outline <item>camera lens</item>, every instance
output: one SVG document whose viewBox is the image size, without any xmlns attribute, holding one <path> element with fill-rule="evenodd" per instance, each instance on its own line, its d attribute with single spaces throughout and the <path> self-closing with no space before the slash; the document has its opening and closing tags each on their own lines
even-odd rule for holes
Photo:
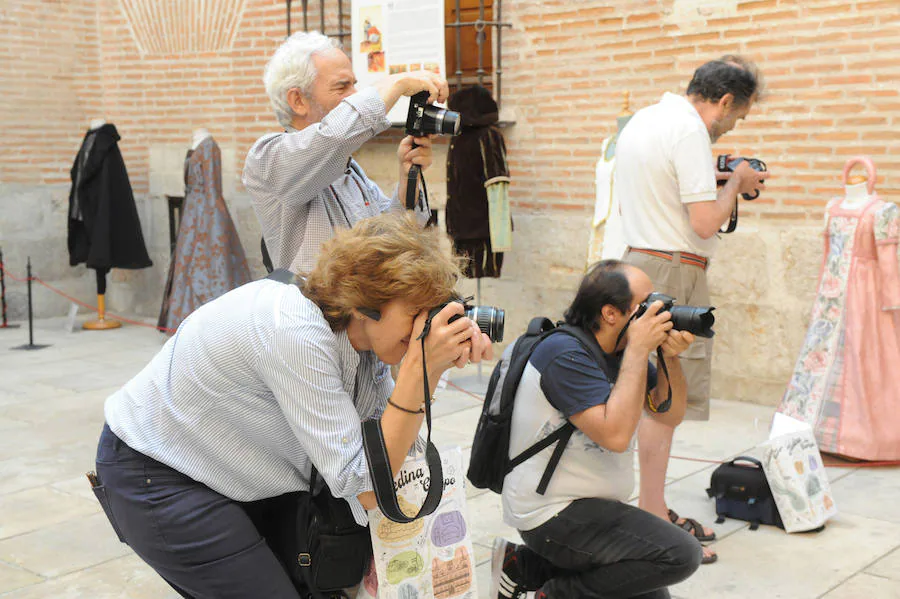
<svg viewBox="0 0 900 599">
<path fill-rule="evenodd" d="M 422 129 L 427 133 L 454 135 L 458 135 L 460 127 L 460 113 L 453 111 L 436 107 L 432 105 L 426 105 L 424 109 L 423 125 Z"/>
<path fill-rule="evenodd" d="M 481 331 L 489 336 L 492 342 L 502 342 L 504 334 L 505 322 L 505 312 L 503 309 L 490 306 L 470 306 L 464 314 L 476 323 Z"/>
<path fill-rule="evenodd" d="M 708 307 L 680 306 L 675 305 L 670 310 L 674 330 L 685 331 L 689 332 L 698 337 L 712 338 L 715 334 L 712 328 L 715 322 L 715 318 L 712 312 L 716 308 Z"/>
</svg>

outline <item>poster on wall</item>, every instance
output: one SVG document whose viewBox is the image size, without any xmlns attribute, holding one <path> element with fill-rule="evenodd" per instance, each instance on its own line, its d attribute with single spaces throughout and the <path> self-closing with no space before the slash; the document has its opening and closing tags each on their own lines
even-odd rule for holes
<svg viewBox="0 0 900 599">
<path fill-rule="evenodd" d="M 352 0 L 352 63 L 360 88 L 373 85 L 386 76 L 401 72 L 428 70 L 446 77 L 444 25 L 444 0 Z M 405 123 L 409 99 L 405 97 L 400 99 L 387 116 L 394 123 Z"/>
</svg>

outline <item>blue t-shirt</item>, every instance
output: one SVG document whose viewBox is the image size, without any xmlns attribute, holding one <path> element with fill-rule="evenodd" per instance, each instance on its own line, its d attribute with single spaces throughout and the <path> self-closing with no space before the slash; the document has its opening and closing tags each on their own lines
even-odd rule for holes
<svg viewBox="0 0 900 599">
<path fill-rule="evenodd" d="M 548 337 L 537 346 L 531 356 L 529 361 L 540 374 L 541 389 L 549 402 L 567 418 L 595 406 L 605 404 L 608 400 L 612 387 L 612 383 L 591 354 L 578 339 L 568 334 L 558 333 Z M 615 378 L 621 365 L 622 353 L 614 354 L 604 354 L 610 374 Z M 657 372 L 655 366 L 648 363 L 647 391 L 654 389 L 657 383 Z"/>
</svg>

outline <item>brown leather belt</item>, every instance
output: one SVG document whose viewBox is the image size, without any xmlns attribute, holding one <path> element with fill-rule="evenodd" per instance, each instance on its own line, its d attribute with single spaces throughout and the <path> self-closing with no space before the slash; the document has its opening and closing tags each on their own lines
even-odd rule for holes
<svg viewBox="0 0 900 599">
<path fill-rule="evenodd" d="M 693 253 L 683 252 L 674 252 L 637 248 L 628 248 L 628 252 L 633 252 L 640 253 L 666 259 L 670 261 L 674 261 L 677 253 L 679 255 L 681 264 L 696 266 L 704 270 L 708 268 L 709 260 L 706 258 Z"/>
</svg>

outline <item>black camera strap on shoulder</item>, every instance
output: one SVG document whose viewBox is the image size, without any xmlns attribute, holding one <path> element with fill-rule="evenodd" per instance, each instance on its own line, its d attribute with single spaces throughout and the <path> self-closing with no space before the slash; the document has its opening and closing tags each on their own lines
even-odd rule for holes
<svg viewBox="0 0 900 599">
<path fill-rule="evenodd" d="M 409 523 L 433 513 L 438 507 L 443 495 L 443 471 L 439 452 L 431 441 L 432 423 L 432 412 L 430 390 L 425 359 L 425 339 L 430 323 L 430 319 L 422 333 L 418 338 L 422 344 L 425 416 L 427 431 L 425 457 L 429 472 L 430 482 L 424 502 L 416 515 L 410 516 L 405 515 L 399 505 L 394 484 L 394 479 L 383 435 L 380 419 L 371 419 L 362 423 L 363 444 L 369 466 L 378 507 L 389 520 L 400 523 Z"/>
</svg>

